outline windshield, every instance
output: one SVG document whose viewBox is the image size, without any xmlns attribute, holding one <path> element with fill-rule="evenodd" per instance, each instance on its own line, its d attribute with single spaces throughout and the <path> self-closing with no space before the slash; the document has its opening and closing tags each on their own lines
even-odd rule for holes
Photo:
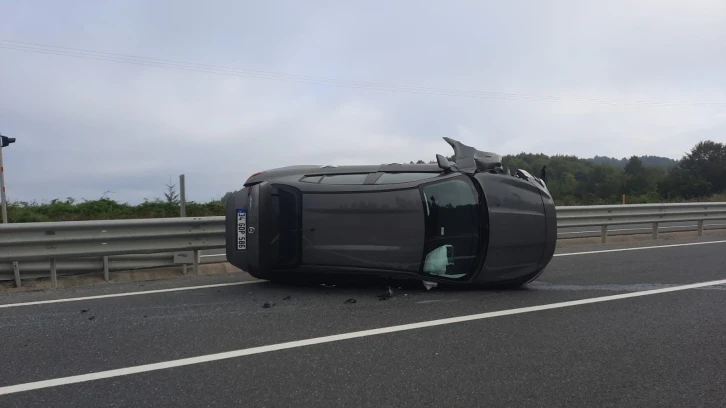
<svg viewBox="0 0 726 408">
<path fill-rule="evenodd" d="M 423 273 L 456 279 L 461 279 L 468 275 L 479 252 L 479 213 L 478 194 L 474 186 L 467 177 L 457 177 L 422 187 L 422 192 L 425 204 L 425 225 L 426 235 Z"/>
</svg>

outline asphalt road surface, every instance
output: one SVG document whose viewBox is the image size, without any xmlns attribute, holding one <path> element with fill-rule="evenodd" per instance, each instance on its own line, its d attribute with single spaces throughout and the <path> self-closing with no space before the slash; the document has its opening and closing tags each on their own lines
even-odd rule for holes
<svg viewBox="0 0 726 408">
<path fill-rule="evenodd" d="M 640 249 L 614 244 L 572 248 L 558 254 L 540 280 L 523 290 L 491 291 L 412 287 L 395 289 L 391 298 L 379 300 L 386 289 L 372 284 L 343 287 L 273 285 L 238 276 L 189 276 L 170 281 L 117 284 L 0 296 L 0 343 L 3 348 L 0 376 L 0 407 L 204 407 L 208 406 L 263 407 L 494 407 L 586 407 L 726 407 L 726 240 L 671 240 L 666 247 Z"/>
</svg>

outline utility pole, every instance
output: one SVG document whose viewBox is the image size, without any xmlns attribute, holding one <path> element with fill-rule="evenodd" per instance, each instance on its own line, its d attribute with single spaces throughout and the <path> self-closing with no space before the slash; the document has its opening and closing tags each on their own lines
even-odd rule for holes
<svg viewBox="0 0 726 408">
<path fill-rule="evenodd" d="M 6 189 L 4 177 L 4 169 L 2 149 L 3 147 L 7 147 L 10 143 L 15 143 L 16 139 L 5 136 L 0 135 L 0 197 L 2 212 L 2 223 L 8 223 L 7 214 L 7 206 Z"/>
<path fill-rule="evenodd" d="M 186 217 L 186 199 L 185 180 L 185 176 L 186 175 L 182 174 L 179 176 L 180 182 L 180 216 L 182 217 Z"/>
</svg>

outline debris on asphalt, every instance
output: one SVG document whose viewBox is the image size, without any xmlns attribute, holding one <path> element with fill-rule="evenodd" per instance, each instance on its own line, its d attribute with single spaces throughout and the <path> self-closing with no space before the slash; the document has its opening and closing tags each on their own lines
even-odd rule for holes
<svg viewBox="0 0 726 408">
<path fill-rule="evenodd" d="M 287 296 L 284 298 L 282 299 L 285 300 L 290 300 L 291 298 L 291 296 L 287 295 L 289 296 Z"/>
<path fill-rule="evenodd" d="M 274 303 L 270 301 L 268 301 L 264 303 L 263 308 L 269 308 L 275 305 L 274 304 Z"/>
<path fill-rule="evenodd" d="M 91 316 L 87 319 L 90 320 L 94 320 L 95 318 L 95 316 Z"/>
<path fill-rule="evenodd" d="M 347 299 L 347 300 L 343 302 L 346 304 L 353 304 L 357 302 L 356 300 L 351 298 L 352 299 Z"/>
<path fill-rule="evenodd" d="M 81 313 L 85 313 L 88 312 L 88 309 L 83 309 L 82 308 Z"/>
<path fill-rule="evenodd" d="M 377 295 L 377 296 L 379 299 L 380 300 L 386 300 L 392 297 L 393 297 L 394 293 L 392 288 L 389 285 L 388 290 L 388 292 L 386 293 Z"/>
<path fill-rule="evenodd" d="M 426 281 L 422 281 L 424 286 L 427 289 L 425 290 L 429 290 L 438 286 L 438 283 L 434 282 Z"/>
</svg>

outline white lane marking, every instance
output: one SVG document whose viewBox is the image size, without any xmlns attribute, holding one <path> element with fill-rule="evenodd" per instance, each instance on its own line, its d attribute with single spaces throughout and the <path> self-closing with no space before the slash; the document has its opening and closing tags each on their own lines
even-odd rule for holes
<svg viewBox="0 0 726 408">
<path fill-rule="evenodd" d="M 257 280 L 253 281 L 249 281 L 214 284 L 185 287 L 180 287 L 164 289 L 144 291 L 134 292 L 128 292 L 72 298 L 68 298 L 47 300 L 18 303 L 4 304 L 0 304 L 0 309 L 5 308 L 43 304 L 67 302 L 108 298 L 150 294 L 190 290 L 201 289 L 251 284 L 265 282 L 265 280 Z"/>
<path fill-rule="evenodd" d="M 594 254 L 614 252 L 631 251 L 652 249 L 667 248 L 687 246 L 703 245 L 723 243 L 726 243 L 726 240 L 720 240 L 716 241 L 708 241 L 687 243 L 675 244 L 662 245 L 639 247 L 634 247 L 614 249 L 602 250 L 588 251 L 568 253 L 553 254 L 554 257 L 568 256 L 581 255 Z"/>
<path fill-rule="evenodd" d="M 511 315 L 617 300 L 726 284 L 726 279 L 643 291 L 641 291 L 570 301 L 468 315 L 386 327 L 306 339 L 199 356 L 97 372 L 0 387 L 0 395 L 9 394 L 58 386 L 160 370 L 221 360 L 307 346 L 404 331 Z"/>
</svg>

